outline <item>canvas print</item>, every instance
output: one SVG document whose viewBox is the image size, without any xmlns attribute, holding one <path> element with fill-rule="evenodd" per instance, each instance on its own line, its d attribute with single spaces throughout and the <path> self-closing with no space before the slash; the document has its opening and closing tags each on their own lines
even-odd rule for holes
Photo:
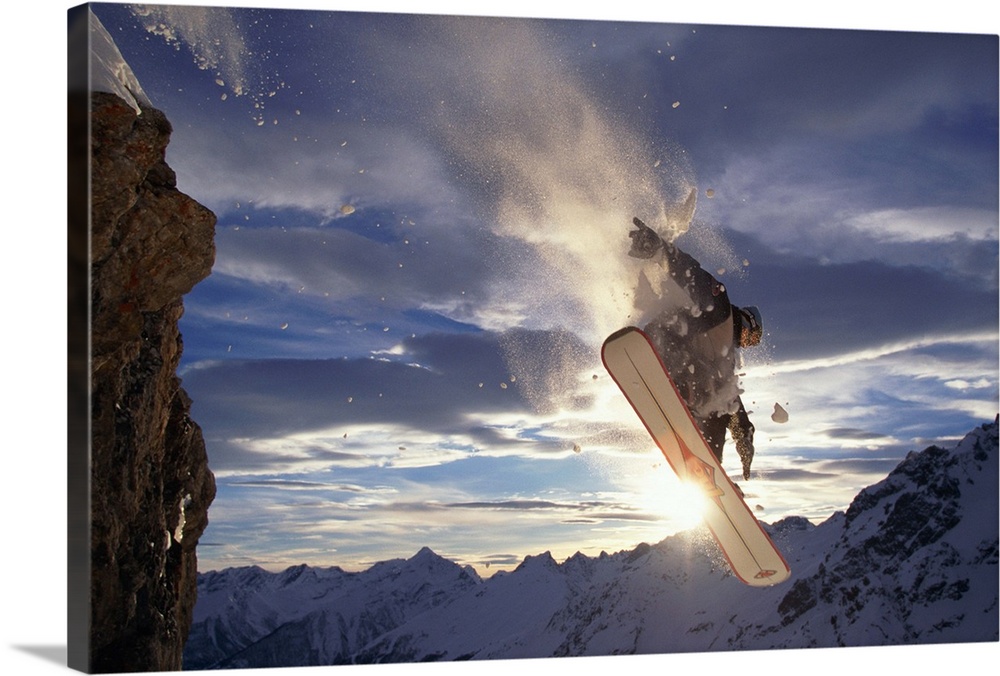
<svg viewBox="0 0 1000 676">
<path fill-rule="evenodd" d="M 998 39 L 996 35 L 365 12 L 307 9 L 94 3 L 70 9 L 70 327 L 70 667 L 100 673 L 494 660 L 998 642 Z"/>
</svg>

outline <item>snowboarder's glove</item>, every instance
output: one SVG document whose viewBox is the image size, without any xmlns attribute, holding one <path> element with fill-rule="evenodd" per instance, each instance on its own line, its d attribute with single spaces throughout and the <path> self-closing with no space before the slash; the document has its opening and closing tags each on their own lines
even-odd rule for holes
<svg viewBox="0 0 1000 676">
<path fill-rule="evenodd" d="M 647 226 L 636 216 L 632 222 L 638 229 L 629 233 L 632 243 L 631 248 L 628 255 L 635 258 L 644 259 L 652 258 L 657 252 L 663 244 L 663 240 L 652 229 Z"/>
</svg>

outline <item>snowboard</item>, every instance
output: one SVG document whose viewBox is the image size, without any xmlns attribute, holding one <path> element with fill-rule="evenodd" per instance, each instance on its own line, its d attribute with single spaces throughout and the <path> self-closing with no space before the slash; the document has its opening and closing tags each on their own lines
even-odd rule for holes
<svg viewBox="0 0 1000 676">
<path fill-rule="evenodd" d="M 616 382 L 672 468 L 681 480 L 698 486 L 707 498 L 704 519 L 736 577 L 750 586 L 765 587 L 782 582 L 790 576 L 790 568 L 745 502 L 741 493 L 728 477 L 710 449 L 648 336 L 638 328 L 629 327 L 617 331 L 606 339 L 602 348 L 602 359 L 606 368 Z"/>
</svg>

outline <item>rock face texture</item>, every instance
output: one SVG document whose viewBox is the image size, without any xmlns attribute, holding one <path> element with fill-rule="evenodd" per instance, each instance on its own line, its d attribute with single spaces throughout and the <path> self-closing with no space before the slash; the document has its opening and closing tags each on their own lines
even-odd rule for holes
<svg viewBox="0 0 1000 676">
<path fill-rule="evenodd" d="M 175 372 L 183 349 L 177 322 L 183 312 L 182 296 L 209 273 L 214 262 L 215 214 L 177 190 L 175 176 L 163 158 L 172 128 L 162 113 L 149 107 L 138 114 L 117 96 L 98 92 L 91 95 L 91 165 L 90 300 L 91 316 L 90 611 L 89 668 L 95 672 L 180 670 L 183 647 L 189 630 L 196 593 L 196 545 L 207 524 L 207 510 L 215 494 L 215 480 L 209 469 L 201 430 L 189 417 L 189 400 Z"/>
</svg>

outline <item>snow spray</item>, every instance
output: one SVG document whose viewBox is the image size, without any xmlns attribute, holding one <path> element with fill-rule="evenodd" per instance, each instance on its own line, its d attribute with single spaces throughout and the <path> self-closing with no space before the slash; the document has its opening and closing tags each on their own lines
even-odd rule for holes
<svg viewBox="0 0 1000 676">
<path fill-rule="evenodd" d="M 608 333 L 635 319 L 635 295 L 640 265 L 627 256 L 632 217 L 637 216 L 670 240 L 689 226 L 675 217 L 675 206 L 689 194 L 694 184 L 681 151 L 656 146 L 623 115 L 616 116 L 566 64 L 570 63 L 532 22 L 487 19 L 470 26 L 470 19 L 464 17 L 451 34 L 460 53 L 454 61 L 457 87 L 442 107 L 440 121 L 459 163 L 477 175 L 493 214 L 489 225 L 504 251 L 491 267 L 499 302 L 521 308 L 516 320 L 526 328 L 565 329 L 597 345 Z"/>
</svg>

